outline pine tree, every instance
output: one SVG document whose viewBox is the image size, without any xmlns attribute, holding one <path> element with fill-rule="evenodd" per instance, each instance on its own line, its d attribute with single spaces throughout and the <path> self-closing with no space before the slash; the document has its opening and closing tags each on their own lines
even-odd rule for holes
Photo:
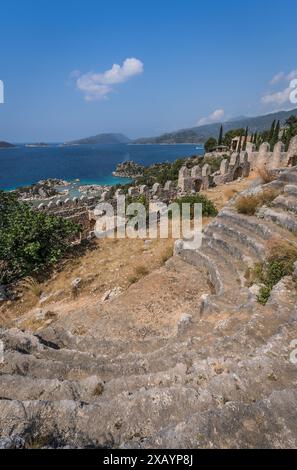
<svg viewBox="0 0 297 470">
<path fill-rule="evenodd" d="M 218 141 L 218 146 L 221 146 L 223 141 L 223 127 L 221 124 L 220 131 Z"/>
</svg>

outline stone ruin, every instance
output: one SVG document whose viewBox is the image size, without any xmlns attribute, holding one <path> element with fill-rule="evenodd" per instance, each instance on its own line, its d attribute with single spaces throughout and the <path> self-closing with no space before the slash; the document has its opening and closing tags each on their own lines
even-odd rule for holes
<svg viewBox="0 0 297 470">
<path fill-rule="evenodd" d="M 164 186 L 156 182 L 150 189 L 147 185 L 135 186 L 131 186 L 128 190 L 129 195 L 135 197 L 144 195 L 152 201 L 160 201 L 168 203 L 178 197 L 186 194 L 197 193 L 202 190 L 232 182 L 240 178 L 245 178 L 249 176 L 250 172 L 265 167 L 270 170 L 274 170 L 297 165 L 297 136 L 291 140 L 289 148 L 286 153 L 283 142 L 278 142 L 272 151 L 268 143 L 263 143 L 257 152 L 253 143 L 247 143 L 246 151 L 232 153 L 229 159 L 222 160 L 219 171 L 212 173 L 210 164 L 206 164 L 201 168 L 198 164 L 190 169 L 184 166 L 180 169 L 177 185 L 172 181 L 167 181 Z M 115 206 L 117 197 L 124 194 L 123 189 L 118 188 L 113 195 L 112 191 L 106 190 L 96 197 L 81 196 L 80 198 L 73 198 L 53 200 L 47 203 L 42 203 L 36 208 L 39 210 L 44 210 L 51 214 L 67 218 L 81 224 L 83 228 L 82 238 L 88 238 L 92 232 L 95 223 L 94 210 L 98 202 L 110 202 Z"/>
<path fill-rule="evenodd" d="M 212 186 L 216 186 L 232 182 L 240 178 L 245 178 L 249 176 L 250 172 L 259 169 L 266 168 L 269 170 L 274 170 L 297 165 L 297 135 L 291 141 L 288 151 L 286 153 L 284 144 L 279 141 L 271 152 L 269 143 L 264 143 L 260 146 L 259 151 L 256 151 L 255 145 L 251 143 L 247 143 L 246 151 L 234 152 L 231 154 L 230 159 L 224 159 L 221 163 L 220 170 L 211 174 L 211 165 L 205 164 L 202 169 L 198 166 L 189 169 L 185 166 L 180 169 L 178 183 L 178 191 L 181 193 L 189 193 L 207 189 Z M 219 157 L 217 154 L 212 157 Z"/>
<path fill-rule="evenodd" d="M 246 150 L 248 154 L 248 161 L 250 162 L 252 171 L 258 168 L 266 167 L 270 170 L 274 170 L 280 168 L 288 167 L 297 165 L 297 135 L 291 139 L 288 151 L 286 153 L 284 144 L 282 142 L 278 142 L 271 150 L 269 143 L 263 143 L 257 152 L 254 144 L 248 143 Z"/>
<path fill-rule="evenodd" d="M 94 197 L 81 196 L 80 198 L 75 197 L 75 198 L 60 199 L 52 200 L 48 202 L 44 202 L 39 204 L 36 208 L 39 210 L 46 211 L 49 215 L 53 215 L 69 219 L 81 225 L 82 227 L 82 233 L 81 235 L 83 239 L 88 237 L 93 227 L 94 223 L 91 216 L 91 212 L 95 207 L 99 199 Z"/>
<path fill-rule="evenodd" d="M 192 169 L 189 169 L 185 166 L 180 169 L 178 181 L 178 190 L 182 193 L 199 192 L 200 190 L 207 189 L 212 185 L 213 181 L 211 174 L 211 169 L 210 165 L 206 164 L 201 168 L 198 165 L 193 167 Z"/>
</svg>

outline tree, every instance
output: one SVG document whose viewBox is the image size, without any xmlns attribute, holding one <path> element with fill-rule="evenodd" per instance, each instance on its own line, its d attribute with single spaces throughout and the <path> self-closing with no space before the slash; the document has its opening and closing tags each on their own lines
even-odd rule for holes
<svg viewBox="0 0 297 470">
<path fill-rule="evenodd" d="M 223 127 L 221 124 L 220 131 L 218 141 L 218 145 L 221 146 L 223 142 Z"/>
<path fill-rule="evenodd" d="M 215 138 L 211 137 L 205 142 L 204 147 L 206 152 L 209 152 L 213 150 L 217 145 L 217 140 Z"/>
<path fill-rule="evenodd" d="M 291 115 L 285 122 L 286 126 L 290 127 L 289 128 L 295 125 L 297 125 L 297 116 Z"/>
<path fill-rule="evenodd" d="M 240 128 L 242 129 L 234 129 L 227 132 L 225 134 L 223 141 L 224 145 L 225 145 L 228 147 L 232 146 L 231 145 L 232 139 L 240 135 L 243 135 L 245 131 L 244 128 Z"/>
<path fill-rule="evenodd" d="M 248 134 L 248 128 L 247 126 L 245 133 L 244 140 L 242 148 L 243 151 L 247 150 L 246 149 Z"/>
<path fill-rule="evenodd" d="M 275 126 L 274 133 L 270 141 L 269 142 L 272 150 L 274 148 L 275 144 L 279 141 L 280 127 L 280 122 L 279 120 Z"/>
<path fill-rule="evenodd" d="M 271 141 L 274 137 L 275 133 L 275 129 L 276 121 L 275 119 L 272 123 L 270 130 L 269 137 L 269 142 L 271 142 Z"/>
<path fill-rule="evenodd" d="M 242 146 L 242 138 L 243 134 L 240 134 L 240 137 L 237 150 L 239 152 L 241 152 Z"/>
<path fill-rule="evenodd" d="M 2 268 L 0 274 L 0 282 L 7 283 L 11 282 L 29 274 L 36 273 L 40 270 L 54 265 L 68 249 L 71 239 L 79 234 L 80 230 L 80 226 L 66 219 L 49 215 L 43 212 L 35 210 L 28 205 L 18 201 L 15 194 L 0 191 L 0 262 Z"/>
</svg>

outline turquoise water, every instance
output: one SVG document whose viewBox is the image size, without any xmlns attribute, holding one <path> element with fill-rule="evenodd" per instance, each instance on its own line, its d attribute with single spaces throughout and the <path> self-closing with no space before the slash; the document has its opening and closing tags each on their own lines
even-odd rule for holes
<svg viewBox="0 0 297 470">
<path fill-rule="evenodd" d="M 124 144 L 116 145 L 84 145 L 69 147 L 63 147 L 55 144 L 42 148 L 32 148 L 19 145 L 14 148 L 0 149 L 0 189 L 10 189 L 34 183 L 42 179 L 53 178 L 58 178 L 70 181 L 79 179 L 81 184 L 91 184 L 114 185 L 118 183 L 124 183 L 129 180 L 113 177 L 112 174 L 117 164 L 130 159 L 146 166 L 155 163 L 167 161 L 173 161 L 177 159 L 194 155 L 204 155 L 203 146 L 191 145 L 128 145 Z"/>
</svg>

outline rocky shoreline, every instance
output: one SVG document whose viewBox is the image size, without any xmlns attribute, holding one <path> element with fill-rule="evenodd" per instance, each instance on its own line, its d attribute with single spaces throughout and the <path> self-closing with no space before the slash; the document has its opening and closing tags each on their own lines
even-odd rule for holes
<svg viewBox="0 0 297 470">
<path fill-rule="evenodd" d="M 12 192 L 17 194 L 18 198 L 21 200 L 33 200 L 46 199 L 54 197 L 63 194 L 67 194 L 67 190 L 63 191 L 58 191 L 58 187 L 64 187 L 70 184 L 66 181 L 61 179 L 53 179 L 41 180 L 36 183 L 31 185 L 18 188 Z"/>
<path fill-rule="evenodd" d="M 144 166 L 134 162 L 135 161 L 127 161 L 117 165 L 116 169 L 112 174 L 113 176 L 121 178 L 135 178 L 139 177 L 143 175 L 144 167 Z"/>
</svg>

